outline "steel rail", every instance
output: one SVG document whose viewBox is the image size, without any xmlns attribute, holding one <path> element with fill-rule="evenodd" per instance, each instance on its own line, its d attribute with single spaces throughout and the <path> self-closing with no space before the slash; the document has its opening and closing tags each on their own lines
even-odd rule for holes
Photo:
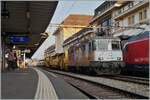
<svg viewBox="0 0 150 100">
<path fill-rule="evenodd" d="M 74 73 L 70 74 L 72 73 L 66 74 L 66 71 L 65 73 L 61 71 L 51 70 L 44 68 L 45 70 L 58 74 L 67 76 L 81 80 L 89 82 L 94 84 L 101 85 L 111 88 L 124 92 L 138 97 L 141 98 L 145 99 L 149 98 L 149 97 L 135 93 L 128 91 L 124 90 L 114 87 L 107 85 L 99 83 L 85 79 L 84 79 L 80 77 L 78 77 L 72 74 L 76 74 Z M 80 75 L 81 75 L 81 74 L 80 73 Z M 84 76 L 85 76 L 85 75 L 84 74 Z"/>
<path fill-rule="evenodd" d="M 128 76 L 118 75 L 116 76 L 106 77 L 104 78 L 109 78 L 123 81 L 136 83 L 141 84 L 143 84 L 148 85 L 149 83 L 149 82 L 148 78 L 144 78 L 136 77 Z"/>
</svg>

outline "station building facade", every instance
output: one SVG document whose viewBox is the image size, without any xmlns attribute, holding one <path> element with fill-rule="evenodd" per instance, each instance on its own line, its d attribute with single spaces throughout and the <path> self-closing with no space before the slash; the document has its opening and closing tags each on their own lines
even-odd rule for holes
<svg viewBox="0 0 150 100">
<path fill-rule="evenodd" d="M 61 23 L 62 27 L 60 27 L 55 31 L 53 35 L 55 35 L 56 39 L 55 37 L 56 40 L 55 41 L 56 48 L 55 49 L 56 53 L 63 53 L 63 42 L 68 38 L 82 29 L 88 25 L 90 20 L 91 20 L 92 16 L 86 15 L 70 15 Z M 76 26 L 78 27 L 73 27 Z"/>
<path fill-rule="evenodd" d="M 98 26 L 100 28 L 96 31 L 100 34 L 104 34 L 102 33 L 104 32 L 106 36 L 114 36 L 129 35 L 129 36 L 137 34 L 144 30 L 136 28 L 134 27 L 139 27 L 147 29 L 149 24 L 150 11 L 149 6 L 149 1 L 147 0 L 129 1 L 125 1 L 119 2 L 119 0 L 117 1 L 107 1 L 103 2 L 100 6 L 95 9 L 95 14 L 93 18 L 90 23 L 90 25 L 94 26 Z M 106 26 L 108 27 L 105 27 Z"/>
<path fill-rule="evenodd" d="M 147 29 L 147 28 L 149 24 L 149 20 L 150 14 L 149 9 L 150 11 L 149 6 L 149 1 L 147 0 L 136 0 L 138 1 L 134 0 L 136 1 L 129 1 L 125 3 L 124 3 L 117 9 L 113 11 L 113 17 L 112 21 L 114 22 L 113 25 L 116 26 L 122 26 L 135 27 L 139 27 Z M 128 28 L 116 27 L 112 29 L 112 32 L 113 36 L 127 35 L 131 36 L 129 35 L 135 35 L 139 33 L 143 30 L 135 28 Z"/>
<path fill-rule="evenodd" d="M 110 26 L 112 25 L 112 21 L 113 13 L 112 13 L 115 7 L 114 8 L 114 4 L 117 2 L 115 1 L 107 1 L 103 2 L 100 6 L 96 8 L 94 12 L 94 16 L 90 23 L 91 26 L 95 26 L 100 28 L 97 28 L 95 33 L 98 35 L 104 35 L 103 33 L 104 31 L 106 36 L 111 35 L 111 29 L 108 27 L 106 26 Z"/>
</svg>

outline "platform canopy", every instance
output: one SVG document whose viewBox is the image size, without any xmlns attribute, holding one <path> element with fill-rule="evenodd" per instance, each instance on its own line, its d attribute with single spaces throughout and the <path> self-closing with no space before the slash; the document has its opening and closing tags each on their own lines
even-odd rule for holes
<svg viewBox="0 0 150 100">
<path fill-rule="evenodd" d="M 29 37 L 28 42 L 29 43 L 17 43 L 16 46 L 22 49 L 29 49 L 32 51 L 30 55 L 31 56 L 37 49 L 42 43 L 46 38 L 46 36 L 45 31 L 49 24 L 53 16 L 58 3 L 58 1 L 2 1 L 1 4 L 2 4 L 1 9 L 1 22 L 2 38 L 7 38 L 11 36 L 25 36 Z M 11 44 L 9 42 L 5 44 Z M 45 36 L 44 38 L 42 37 Z"/>
</svg>

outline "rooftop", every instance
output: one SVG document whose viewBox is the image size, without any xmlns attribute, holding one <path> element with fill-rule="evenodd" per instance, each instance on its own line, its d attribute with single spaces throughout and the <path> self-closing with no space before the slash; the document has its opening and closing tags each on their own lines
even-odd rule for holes
<svg viewBox="0 0 150 100">
<path fill-rule="evenodd" d="M 63 19 L 65 20 L 60 23 L 63 25 L 74 25 L 87 26 L 89 25 L 89 23 L 91 20 L 93 16 L 87 15 L 82 15 L 73 14 L 69 15 L 66 19 Z M 57 33 L 59 29 L 59 27 L 54 33 L 53 35 Z"/>
</svg>

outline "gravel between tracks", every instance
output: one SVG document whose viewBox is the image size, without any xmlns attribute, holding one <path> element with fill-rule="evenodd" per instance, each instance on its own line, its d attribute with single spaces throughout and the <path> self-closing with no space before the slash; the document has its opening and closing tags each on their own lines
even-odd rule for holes
<svg viewBox="0 0 150 100">
<path fill-rule="evenodd" d="M 73 73 L 64 72 L 60 71 L 51 70 L 49 71 L 61 74 L 65 74 L 73 77 L 76 77 L 86 80 L 97 83 L 101 84 L 115 88 L 125 91 L 133 93 L 139 95 L 146 97 L 149 97 L 149 85 L 138 84 L 130 82 L 126 82 L 118 80 L 104 78 L 102 77 L 94 77 L 85 75 L 81 75 Z"/>
<path fill-rule="evenodd" d="M 87 93 L 95 97 L 95 98 L 102 99 L 138 99 L 138 97 L 131 95 L 127 93 L 122 92 L 117 90 L 115 90 L 111 88 L 110 88 L 100 85 L 93 84 L 82 80 L 77 79 L 62 75 L 58 75 L 58 74 L 56 75 L 62 78 L 66 80 L 65 81 L 69 82 L 68 83 L 73 85 L 81 89 L 82 90 L 86 91 L 86 93 Z"/>
</svg>

